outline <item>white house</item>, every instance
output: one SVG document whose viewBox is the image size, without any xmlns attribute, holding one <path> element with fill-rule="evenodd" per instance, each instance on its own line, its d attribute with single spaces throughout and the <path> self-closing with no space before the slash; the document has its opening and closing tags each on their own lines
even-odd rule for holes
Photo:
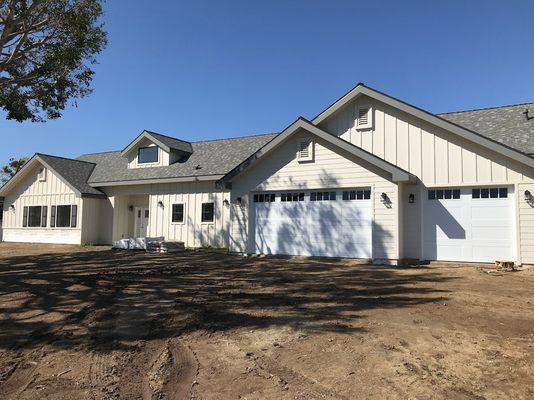
<svg viewBox="0 0 534 400">
<path fill-rule="evenodd" d="M 300 118 L 279 133 L 191 143 L 145 130 L 121 151 L 83 155 L 74 160 L 37 153 L 0 191 L 4 199 L 3 222 L 3 240 L 9 242 L 70 243 L 108 243 L 126 237 L 163 236 L 168 240 L 179 240 L 189 247 L 204 246 L 226 247 L 235 252 L 362 258 L 394 263 L 402 259 L 490 262 L 496 259 L 514 260 L 519 263 L 534 264 L 534 103 L 437 115 L 423 110 L 360 84 L 311 120 Z"/>
</svg>

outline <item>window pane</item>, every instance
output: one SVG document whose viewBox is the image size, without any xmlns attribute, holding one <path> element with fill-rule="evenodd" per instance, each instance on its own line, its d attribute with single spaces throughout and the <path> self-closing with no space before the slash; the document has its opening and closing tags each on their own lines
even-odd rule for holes
<svg viewBox="0 0 534 400">
<path fill-rule="evenodd" d="M 493 198 L 498 198 L 499 192 L 498 188 L 491 188 L 490 191 L 490 197 Z"/>
<path fill-rule="evenodd" d="M 158 147 L 156 146 L 152 146 L 150 147 L 143 147 L 138 149 L 138 163 L 148 163 L 157 162 L 158 160 Z"/>
<path fill-rule="evenodd" d="M 356 198 L 356 191 L 350 191 L 350 200 L 355 200 Z"/>
<path fill-rule="evenodd" d="M 315 192 L 311 192 L 310 195 L 310 201 L 316 201 L 316 194 Z"/>
<path fill-rule="evenodd" d="M 298 196 L 298 201 L 304 201 L 304 193 L 299 193 Z"/>
<path fill-rule="evenodd" d="M 265 198 L 264 194 L 259 194 L 259 202 L 264 202 Z"/>
<path fill-rule="evenodd" d="M 364 193 L 364 199 L 370 199 L 371 197 L 371 191 L 369 190 L 365 190 Z"/>
<path fill-rule="evenodd" d="M 323 200 L 329 200 L 329 192 L 324 192 L 323 195 Z"/>
<path fill-rule="evenodd" d="M 41 206 L 30 206 L 29 208 L 28 223 L 28 227 L 40 227 L 41 225 Z M 70 214 L 69 217 L 70 219 Z"/>
<path fill-rule="evenodd" d="M 182 204 L 173 204 L 172 209 L 172 222 L 183 222 L 184 218 L 184 212 L 183 214 L 184 209 L 184 205 Z"/>
<path fill-rule="evenodd" d="M 214 203 L 203 203 L 202 206 L 202 222 L 211 222 L 213 221 L 214 213 Z"/>
<path fill-rule="evenodd" d="M 506 188 L 499 188 L 499 197 L 502 198 L 507 198 L 508 193 L 508 189 Z"/>
<path fill-rule="evenodd" d="M 436 191 L 437 197 L 437 199 L 443 199 L 444 193 L 444 191 L 442 190 L 438 190 Z"/>
<path fill-rule="evenodd" d="M 359 190 L 356 192 L 356 196 L 358 200 L 362 200 L 363 198 L 363 190 Z"/>
<path fill-rule="evenodd" d="M 286 195 L 287 194 L 283 193 L 281 195 L 281 201 L 284 202 L 286 201 Z"/>
<path fill-rule="evenodd" d="M 436 194 L 435 190 L 429 190 L 428 193 L 428 199 L 431 200 L 435 200 L 436 198 Z"/>
<path fill-rule="evenodd" d="M 335 192 L 330 192 L 330 200 L 336 200 L 336 192 L 334 191 Z"/>
<path fill-rule="evenodd" d="M 256 194 L 253 195 L 253 200 L 254 202 L 258 202 L 258 195 Z"/>
<path fill-rule="evenodd" d="M 56 227 L 70 227 L 71 207 L 70 205 L 60 205 L 62 206 L 57 206 L 56 211 Z"/>
<path fill-rule="evenodd" d="M 451 199 L 452 197 L 452 190 L 448 189 L 444 191 L 444 198 L 447 199 Z"/>
<path fill-rule="evenodd" d="M 453 192 L 453 199 L 460 199 L 460 193 L 461 193 L 460 189 L 454 189 Z"/>
<path fill-rule="evenodd" d="M 343 192 L 342 196 L 343 200 L 348 200 L 349 198 L 349 192 L 347 191 L 343 191 Z"/>
<path fill-rule="evenodd" d="M 481 197 L 484 198 L 489 198 L 489 189 L 487 188 L 483 189 L 481 189 Z"/>
<path fill-rule="evenodd" d="M 480 189 L 473 189 L 472 192 L 472 198 L 480 198 Z"/>
<path fill-rule="evenodd" d="M 321 192 L 317 192 L 317 199 L 318 201 L 322 201 L 323 199 L 323 193 Z"/>
</svg>

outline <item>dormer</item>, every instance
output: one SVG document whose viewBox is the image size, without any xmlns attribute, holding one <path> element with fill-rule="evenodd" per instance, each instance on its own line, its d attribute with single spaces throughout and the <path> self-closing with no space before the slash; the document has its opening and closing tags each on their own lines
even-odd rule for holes
<svg viewBox="0 0 534 400">
<path fill-rule="evenodd" d="M 121 156 L 128 158 L 128 168 L 139 168 L 167 166 L 179 162 L 185 162 L 193 152 L 191 143 L 145 130 L 121 152 Z"/>
</svg>

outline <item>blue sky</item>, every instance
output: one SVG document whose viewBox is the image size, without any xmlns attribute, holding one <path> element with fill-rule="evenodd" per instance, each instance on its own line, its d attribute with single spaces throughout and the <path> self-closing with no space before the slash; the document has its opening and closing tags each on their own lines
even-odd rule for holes
<svg viewBox="0 0 534 400">
<path fill-rule="evenodd" d="M 360 81 L 432 112 L 441 112 L 534 101 L 534 1 L 345 1 L 281 0 L 259 1 L 155 1 L 141 0 L 119 1 L 107 0 L 105 22 L 110 45 L 100 56 L 93 85 L 94 93 L 66 110 L 61 119 L 44 123 L 18 123 L 0 118 L 0 165 L 11 158 L 40 152 L 70 157 L 84 153 L 122 149 L 144 128 L 191 141 L 279 131 L 301 114 L 310 119 Z"/>
</svg>

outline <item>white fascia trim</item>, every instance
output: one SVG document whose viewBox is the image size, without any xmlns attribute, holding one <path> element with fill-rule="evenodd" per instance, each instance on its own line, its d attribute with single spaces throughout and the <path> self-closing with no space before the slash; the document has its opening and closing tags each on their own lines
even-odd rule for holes
<svg viewBox="0 0 534 400">
<path fill-rule="evenodd" d="M 528 156 L 524 154 L 499 143 L 491 140 L 475 132 L 462 127 L 439 117 L 429 112 L 404 102 L 359 83 L 356 87 L 322 112 L 311 121 L 314 125 L 318 125 L 343 107 L 359 95 L 365 95 L 388 105 L 459 136 L 529 166 L 534 168 L 534 158 Z"/>
<path fill-rule="evenodd" d="M 141 140 L 145 138 L 151 141 L 157 145 L 168 153 L 170 153 L 171 149 L 148 132 L 147 131 L 143 131 L 140 135 L 129 144 L 125 149 L 121 151 L 121 155 L 124 156 L 130 152 L 135 146 Z"/>
<path fill-rule="evenodd" d="M 100 187 L 113 186 L 120 186 L 133 185 L 148 184 L 169 183 L 192 182 L 216 181 L 222 178 L 225 175 L 205 175 L 201 176 L 195 176 L 172 178 L 148 179 L 144 179 L 124 181 L 97 182 L 90 182 L 89 185 L 96 188 Z"/>
</svg>

